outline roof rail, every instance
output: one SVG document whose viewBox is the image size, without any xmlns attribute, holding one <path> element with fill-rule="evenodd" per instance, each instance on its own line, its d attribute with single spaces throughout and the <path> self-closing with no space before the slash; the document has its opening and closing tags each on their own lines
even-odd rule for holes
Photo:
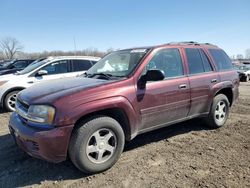
<svg viewBox="0 0 250 188">
<path fill-rule="evenodd" d="M 171 42 L 166 44 L 169 45 L 198 45 L 196 46 L 205 45 L 217 46 L 210 43 L 200 43 L 193 41 L 184 41 L 182 42 Z"/>
<path fill-rule="evenodd" d="M 179 42 L 171 42 L 166 44 L 171 45 L 181 45 L 179 44 L 186 45 L 199 45 L 199 43 L 194 41 L 183 41 Z"/>
</svg>

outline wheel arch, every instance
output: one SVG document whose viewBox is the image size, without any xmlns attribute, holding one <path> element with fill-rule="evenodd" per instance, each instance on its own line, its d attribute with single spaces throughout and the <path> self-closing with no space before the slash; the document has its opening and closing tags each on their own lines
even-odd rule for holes
<svg viewBox="0 0 250 188">
<path fill-rule="evenodd" d="M 123 130 L 125 135 L 125 139 L 128 141 L 131 140 L 131 128 L 130 124 L 129 119 L 126 113 L 122 108 L 116 107 L 114 108 L 109 108 L 101 110 L 98 110 L 87 114 L 79 118 L 75 123 L 75 125 L 73 129 L 76 129 L 80 123 L 86 121 L 91 118 L 95 116 L 101 116 L 99 115 L 106 116 L 110 117 L 116 120 L 121 126 Z"/>
<path fill-rule="evenodd" d="M 230 104 L 230 106 L 232 106 L 233 100 L 233 91 L 231 87 L 225 87 L 227 88 L 223 88 L 217 91 L 214 96 L 216 96 L 220 94 L 223 94 L 227 97 Z"/>
<path fill-rule="evenodd" d="M 22 87 L 14 87 L 12 88 L 11 88 L 6 91 L 5 92 L 2 96 L 1 101 L 2 106 L 4 103 L 4 101 L 7 95 L 11 92 L 20 90 L 20 91 L 26 88 Z"/>
</svg>

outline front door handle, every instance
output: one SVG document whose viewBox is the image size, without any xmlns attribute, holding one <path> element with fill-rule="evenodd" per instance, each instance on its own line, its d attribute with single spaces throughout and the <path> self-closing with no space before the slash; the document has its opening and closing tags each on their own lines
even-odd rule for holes
<svg viewBox="0 0 250 188">
<path fill-rule="evenodd" d="M 181 84 L 180 86 L 179 84 L 179 89 L 186 89 L 187 87 L 187 85 L 185 84 Z"/>
<path fill-rule="evenodd" d="M 213 79 L 212 78 L 211 83 L 216 83 L 217 81 L 217 79 Z"/>
</svg>

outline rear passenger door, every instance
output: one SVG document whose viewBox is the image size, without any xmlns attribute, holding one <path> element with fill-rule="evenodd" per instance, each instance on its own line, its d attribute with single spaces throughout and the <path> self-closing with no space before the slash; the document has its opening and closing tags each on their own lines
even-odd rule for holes
<svg viewBox="0 0 250 188">
<path fill-rule="evenodd" d="M 77 76 L 82 74 L 88 70 L 88 69 L 92 67 L 92 62 L 88 60 L 74 59 L 75 60 L 71 60 L 71 71 L 73 75 Z"/>
<path fill-rule="evenodd" d="M 194 116 L 209 112 L 209 111 L 213 96 L 212 88 L 214 84 L 216 84 L 219 80 L 218 72 L 214 71 L 214 68 L 210 62 L 208 57 L 205 52 L 201 49 L 195 48 L 186 48 L 185 50 L 186 54 L 186 58 L 188 66 L 189 72 L 189 78 L 191 93 L 191 107 L 188 116 Z"/>
</svg>

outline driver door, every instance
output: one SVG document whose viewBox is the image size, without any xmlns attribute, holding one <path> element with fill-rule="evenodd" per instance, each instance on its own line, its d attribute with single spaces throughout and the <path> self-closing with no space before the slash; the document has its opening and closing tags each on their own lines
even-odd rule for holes
<svg viewBox="0 0 250 188">
<path fill-rule="evenodd" d="M 186 118 L 190 108 L 190 90 L 188 78 L 184 73 L 183 65 L 179 50 L 177 49 L 164 49 L 157 52 L 145 68 L 144 73 L 145 73 L 150 69 L 157 69 L 162 71 L 165 75 L 165 79 L 160 81 L 155 81 L 147 82 L 145 89 L 137 89 L 137 98 L 141 116 L 142 124 L 141 130 L 153 129 L 153 127 L 161 126 L 181 119 Z"/>
</svg>

